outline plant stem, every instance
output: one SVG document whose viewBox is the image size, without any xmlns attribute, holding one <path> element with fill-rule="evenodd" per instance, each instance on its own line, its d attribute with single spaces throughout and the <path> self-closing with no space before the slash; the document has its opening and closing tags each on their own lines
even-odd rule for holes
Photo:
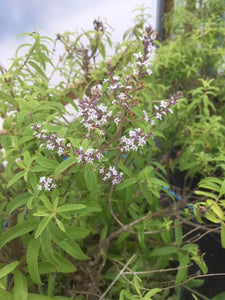
<svg viewBox="0 0 225 300">
<path fill-rule="evenodd" d="M 211 299 L 203 295 L 195 290 L 194 290 L 191 288 L 187 286 L 184 286 L 182 287 L 189 291 L 195 294 L 201 298 L 201 299 L 206 300 L 211 300 Z"/>
</svg>

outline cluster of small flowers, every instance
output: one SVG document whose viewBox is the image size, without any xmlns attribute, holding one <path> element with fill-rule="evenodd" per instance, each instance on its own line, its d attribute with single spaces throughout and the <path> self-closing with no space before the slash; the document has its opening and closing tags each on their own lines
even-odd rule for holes
<svg viewBox="0 0 225 300">
<path fill-rule="evenodd" d="M 134 75 L 138 75 L 142 77 L 145 75 L 150 75 L 152 74 L 152 70 L 150 69 L 156 48 L 153 44 L 154 41 L 156 37 L 155 33 L 152 27 L 150 26 L 149 26 L 145 28 L 145 33 L 142 39 L 142 44 L 143 42 L 144 48 L 143 53 L 139 52 L 134 54 L 135 57 L 138 61 L 136 63 L 138 66 L 138 70 L 134 70 Z"/>
<path fill-rule="evenodd" d="M 143 88 L 143 86 L 138 84 L 138 87 L 137 85 L 138 81 L 135 77 L 125 76 L 123 79 L 124 83 L 121 82 L 121 78 L 119 76 L 115 75 L 115 71 L 114 70 L 111 66 L 110 64 L 107 64 L 108 71 L 108 75 L 111 79 L 104 79 L 103 83 L 108 82 L 109 83 L 108 90 L 116 92 L 115 93 L 115 98 L 117 98 L 112 101 L 112 104 L 116 104 L 121 108 L 131 109 L 130 108 L 135 106 L 136 104 L 136 100 L 133 95 L 135 95 L 136 91 L 137 91 Z M 119 116 L 114 117 L 114 121 L 117 125 L 118 124 L 120 120 Z"/>
<path fill-rule="evenodd" d="M 110 166 L 109 168 L 105 170 L 106 169 L 102 168 L 99 171 L 99 172 L 103 177 L 103 181 L 108 181 L 112 182 L 113 185 L 121 183 L 123 180 L 123 172 L 118 173 L 115 168 L 115 167 Z"/>
<path fill-rule="evenodd" d="M 57 153 L 60 156 L 67 151 L 68 151 L 71 146 L 70 142 L 66 145 L 64 145 L 64 138 L 58 137 L 54 134 L 46 133 L 46 130 L 41 129 L 41 124 L 37 123 L 37 124 L 31 126 L 31 130 L 32 128 L 34 131 L 33 135 L 37 138 L 41 139 L 44 142 L 39 146 L 47 149 L 53 151 L 55 148 Z"/>
<path fill-rule="evenodd" d="M 84 152 L 82 147 L 81 147 L 78 149 L 74 150 L 74 154 L 79 156 L 78 157 L 77 159 L 79 164 L 84 162 L 88 163 L 93 164 L 94 160 L 101 161 L 102 157 L 103 159 L 103 155 L 100 151 L 92 149 L 92 148 L 87 149 L 86 152 Z"/>
<path fill-rule="evenodd" d="M 91 131 L 98 128 L 100 130 L 100 134 L 104 136 L 104 129 L 103 131 L 104 126 L 108 121 L 113 119 L 112 115 L 112 111 L 106 112 L 108 111 L 108 107 L 102 104 L 97 105 L 97 98 L 93 99 L 88 99 L 90 98 L 86 97 L 83 99 L 85 100 L 79 101 L 78 106 L 79 110 L 78 114 L 84 118 L 81 121 L 81 122 L 88 131 Z"/>
<path fill-rule="evenodd" d="M 127 152 L 131 150 L 137 151 L 139 147 L 141 147 L 147 143 L 147 138 L 151 135 L 147 134 L 144 134 L 141 128 L 136 128 L 138 129 L 130 130 L 129 133 L 129 138 L 125 137 L 127 136 L 122 136 L 120 139 L 120 151 L 125 152 Z"/>
<path fill-rule="evenodd" d="M 53 182 L 53 178 L 51 177 L 46 178 L 45 176 L 44 176 L 40 178 L 38 186 L 37 185 L 38 190 L 43 190 L 50 191 L 50 190 L 55 188 L 58 186 Z"/>
<path fill-rule="evenodd" d="M 173 113 L 173 112 L 171 107 L 175 105 L 175 104 L 179 102 L 177 100 L 182 97 L 183 97 L 183 93 L 181 92 L 177 92 L 177 95 L 172 95 L 168 102 L 164 100 L 160 101 L 160 106 L 154 105 L 154 114 L 156 119 L 162 120 L 163 115 L 167 115 L 167 113 Z"/>
<path fill-rule="evenodd" d="M 148 58 L 150 54 L 153 57 L 155 49 L 156 49 L 153 43 L 156 38 L 156 33 L 152 26 L 151 25 L 146 27 L 145 28 L 145 33 L 142 39 L 142 42 L 144 46 L 144 52 L 145 58 Z"/>
</svg>

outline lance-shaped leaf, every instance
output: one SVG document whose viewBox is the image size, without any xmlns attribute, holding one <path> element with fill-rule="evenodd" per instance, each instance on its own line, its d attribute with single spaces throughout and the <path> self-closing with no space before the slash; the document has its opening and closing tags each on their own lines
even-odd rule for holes
<svg viewBox="0 0 225 300">
<path fill-rule="evenodd" d="M 20 262 L 19 261 L 15 261 L 3 267 L 0 271 L 0 278 L 2 278 L 9 274 L 10 273 L 18 266 Z"/>
<path fill-rule="evenodd" d="M 73 211 L 82 209 L 86 208 L 86 206 L 82 204 L 66 204 L 68 205 L 64 205 L 57 208 L 57 211 L 58 213 L 63 212 Z"/>
<path fill-rule="evenodd" d="M 38 269 L 38 256 L 40 245 L 40 240 L 38 239 L 32 239 L 28 245 L 27 252 L 27 262 L 29 274 L 34 283 L 39 284 L 41 284 L 41 280 L 40 275 Z"/>
<path fill-rule="evenodd" d="M 35 237 L 36 239 L 40 236 L 42 232 L 48 225 L 52 218 L 52 215 L 47 215 L 49 216 L 44 217 L 39 224 L 35 232 Z"/>
<path fill-rule="evenodd" d="M 26 170 L 24 170 L 20 172 L 15 175 L 8 183 L 7 188 L 8 188 L 18 181 L 21 177 L 23 177 L 26 172 Z"/>
<path fill-rule="evenodd" d="M 28 298 L 28 294 L 27 281 L 26 277 L 19 271 L 17 269 L 14 273 L 14 290 L 13 288 L 14 299 L 21 300 L 27 300 Z"/>
<path fill-rule="evenodd" d="M 77 162 L 77 158 L 75 157 L 71 157 L 69 158 L 66 160 L 65 160 L 59 164 L 55 170 L 54 175 L 54 177 L 57 177 L 64 171 Z"/>
<path fill-rule="evenodd" d="M 38 223 L 37 222 L 37 221 L 32 220 L 34 221 L 27 221 L 15 226 L 11 228 L 7 231 L 2 234 L 0 238 L 0 248 L 1 248 L 7 243 L 12 240 L 29 232 L 33 231 L 36 227 Z"/>
</svg>

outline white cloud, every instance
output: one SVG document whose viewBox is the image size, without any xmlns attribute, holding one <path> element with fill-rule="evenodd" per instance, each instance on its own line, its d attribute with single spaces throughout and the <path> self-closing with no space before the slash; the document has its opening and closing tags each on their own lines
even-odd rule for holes
<svg viewBox="0 0 225 300">
<path fill-rule="evenodd" d="M 121 41 L 123 33 L 132 26 L 132 23 L 136 14 L 131 11 L 138 6 L 143 5 L 153 8 L 148 12 L 153 15 L 152 24 L 155 27 L 156 4 L 157 0 L 94 0 L 63 0 L 46 1 L 40 0 L 9 0 L 0 8 L 6 7 L 9 14 L 7 17 L 9 18 L 8 24 L 14 24 L 15 28 L 12 32 L 12 27 L 7 33 L 7 28 L 4 29 L 7 35 L 2 36 L 1 40 L 0 55 L 0 63 L 4 65 L 7 68 L 10 64 L 9 58 L 14 56 L 16 49 L 25 39 L 18 39 L 16 36 L 24 32 L 30 32 L 34 31 L 39 22 L 42 35 L 50 35 L 53 39 L 56 33 L 62 33 L 66 31 L 80 31 L 82 28 L 86 30 L 92 29 L 94 18 L 106 19 L 109 25 L 113 27 L 112 40 L 115 42 Z M 0 33 L 3 33 L 3 27 L 0 31 Z M 21 29 L 21 33 L 17 31 Z"/>
<path fill-rule="evenodd" d="M 103 0 L 93 1 L 87 0 L 82 2 L 82 6 L 77 4 L 82 1 L 76 1 L 70 6 L 65 15 L 64 11 L 65 7 L 61 13 L 59 3 L 51 10 L 49 10 L 49 17 L 45 19 L 44 23 L 40 25 L 46 33 L 54 34 L 58 32 L 62 33 L 65 31 L 69 31 L 80 30 L 80 28 L 87 29 L 92 29 L 92 25 L 94 18 L 106 19 L 109 25 L 113 27 L 114 30 L 113 37 L 117 41 L 121 40 L 124 31 L 131 27 L 135 14 L 131 11 L 139 5 L 144 4 L 145 6 L 152 7 L 150 14 L 155 15 L 156 7 L 156 0 L 121 0 L 107 1 Z M 155 24 L 155 18 L 152 19 L 153 27 Z"/>
</svg>

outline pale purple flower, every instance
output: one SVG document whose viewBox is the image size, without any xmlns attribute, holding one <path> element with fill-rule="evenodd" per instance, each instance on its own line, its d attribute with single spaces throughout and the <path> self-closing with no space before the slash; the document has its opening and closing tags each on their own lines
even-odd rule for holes
<svg viewBox="0 0 225 300">
<path fill-rule="evenodd" d="M 134 55 L 136 59 L 141 59 L 142 57 L 142 53 L 140 52 L 133 54 Z"/>
<path fill-rule="evenodd" d="M 108 169 L 104 170 L 104 168 L 101 168 L 99 171 L 99 172 L 103 177 L 103 181 L 110 181 L 113 185 L 118 184 L 121 182 L 122 182 L 123 178 L 123 172 L 118 173 L 115 167 L 110 166 Z"/>
<path fill-rule="evenodd" d="M 162 114 L 157 112 L 156 115 L 156 119 L 162 120 Z"/>
<path fill-rule="evenodd" d="M 53 178 L 49 177 L 47 178 L 44 176 L 39 179 L 39 184 L 37 185 L 37 189 L 39 190 L 43 190 L 50 191 L 52 189 L 57 187 L 57 185 L 53 182 Z"/>
<path fill-rule="evenodd" d="M 165 108 L 169 105 L 168 104 L 166 101 L 162 100 L 160 103 L 160 107 Z"/>
</svg>

